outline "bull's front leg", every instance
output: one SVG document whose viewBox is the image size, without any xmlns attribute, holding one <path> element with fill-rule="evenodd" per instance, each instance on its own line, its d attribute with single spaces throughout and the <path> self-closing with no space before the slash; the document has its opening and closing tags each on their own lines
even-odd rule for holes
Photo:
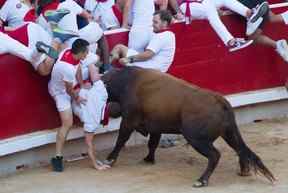
<svg viewBox="0 0 288 193">
<path fill-rule="evenodd" d="M 149 151 L 148 155 L 144 158 L 144 160 L 147 164 L 148 163 L 154 164 L 155 162 L 155 152 L 160 140 L 161 136 L 161 134 L 159 133 L 154 133 L 150 134 L 148 145 Z"/>
<path fill-rule="evenodd" d="M 110 153 L 105 161 L 105 164 L 107 164 L 111 166 L 115 163 L 122 148 L 128 140 L 130 138 L 131 134 L 132 133 L 134 129 L 128 126 L 127 121 L 123 120 L 122 119 L 120 126 L 119 133 L 116 144 L 112 152 Z"/>
</svg>

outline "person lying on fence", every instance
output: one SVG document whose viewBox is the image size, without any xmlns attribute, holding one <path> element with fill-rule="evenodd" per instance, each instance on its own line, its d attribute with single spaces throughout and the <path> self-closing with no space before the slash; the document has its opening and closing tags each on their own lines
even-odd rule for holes
<svg viewBox="0 0 288 193">
<path fill-rule="evenodd" d="M 136 66 L 144 68 L 151 68 L 156 69 L 163 72 L 167 72 L 169 68 L 173 61 L 175 52 L 175 36 L 173 32 L 168 29 L 172 19 L 172 16 L 170 12 L 166 10 L 161 10 L 156 12 L 155 13 L 153 19 L 153 27 L 154 33 L 144 52 L 138 52 L 125 46 L 120 44 L 115 46 L 111 52 L 111 60 L 119 59 L 120 63 L 127 66 Z"/>
<path fill-rule="evenodd" d="M 257 9 L 257 5 L 258 6 L 263 3 L 267 4 L 268 9 L 267 9 L 265 14 L 263 17 L 264 20 L 260 26 L 255 32 L 251 34 L 247 34 L 250 40 L 251 39 L 255 41 L 253 42 L 260 44 L 274 48 L 277 53 L 282 57 L 285 62 L 288 62 L 288 47 L 287 43 L 285 39 L 275 40 L 274 40 L 263 33 L 263 27 L 266 25 L 264 24 L 269 22 L 274 23 L 282 23 L 288 25 L 288 11 L 286 11 L 280 14 L 274 14 L 269 8 L 268 4 L 269 3 L 264 0 L 237 0 L 240 2 L 251 9 Z"/>
<path fill-rule="evenodd" d="M 101 70 L 104 71 L 110 68 L 109 59 L 109 46 L 103 31 L 97 22 L 94 21 L 90 19 L 87 23 L 88 24 L 84 26 L 76 32 L 69 30 L 64 30 L 70 32 L 70 36 L 64 39 L 66 41 L 61 41 L 61 42 L 66 44 L 67 47 L 71 47 L 73 42 L 78 38 L 81 38 L 86 40 L 90 43 L 89 49 L 91 52 L 96 53 L 96 52 L 101 56 L 102 62 L 101 64 L 99 61 L 99 65 L 101 65 Z M 56 10 L 52 10 L 44 12 L 47 21 L 50 25 L 52 30 L 52 34 L 59 33 L 57 34 L 62 33 L 62 29 L 63 25 L 61 28 L 59 27 L 63 19 L 72 12 L 73 11 L 71 11 L 67 9 L 58 9 Z M 81 7 L 77 4 L 76 8 Z"/>
<path fill-rule="evenodd" d="M 23 25 L 27 22 L 35 22 L 37 18 L 33 4 L 35 0 L 29 1 L 31 0 L 7 0 L 3 5 L 0 10 L 0 26 L 4 26 L 2 25 L 6 24 L 9 26 L 14 28 L 19 27 Z"/>
<path fill-rule="evenodd" d="M 53 39 L 42 27 L 35 23 L 27 23 L 20 27 L 15 29 L 9 28 L 9 32 L 4 29 L 0 32 L 0 54 L 8 53 L 19 57 L 31 63 L 35 70 L 41 75 L 47 75 L 51 72 L 53 65 L 58 57 L 58 53 L 61 49 L 61 46 L 56 39 L 60 39 L 65 38 L 65 36 L 69 37 L 69 32 L 67 35 L 64 30 L 62 33 L 55 33 Z"/>
<path fill-rule="evenodd" d="M 63 50 L 54 66 L 51 74 L 51 78 L 48 85 L 48 89 L 50 94 L 55 101 L 57 109 L 59 113 L 62 125 L 57 131 L 56 146 L 56 155 L 51 159 L 51 163 L 54 171 L 61 172 L 64 170 L 63 163 L 63 150 L 66 138 L 73 124 L 72 103 L 71 105 L 73 99 L 78 105 L 85 105 L 88 101 L 79 93 L 79 89 L 74 89 L 74 87 L 78 82 L 82 83 L 82 81 L 78 79 L 82 75 L 75 75 L 81 73 L 81 69 L 79 67 L 80 62 L 89 67 L 93 66 L 97 62 L 98 58 L 95 54 L 89 52 L 89 44 L 86 40 L 80 39 L 76 39 L 72 45 L 72 48 Z M 91 133 L 85 133 L 85 140 L 88 146 L 88 150 L 89 156 L 93 162 L 93 165 L 95 168 L 100 170 L 107 169 L 107 166 L 96 163 L 95 154 L 92 154 L 92 150 L 94 153 L 94 148 L 92 144 L 93 137 Z M 91 77 L 92 81 L 98 80 L 96 75 L 95 75 Z M 97 85 L 101 85 L 99 82 Z M 85 123 L 83 127 L 86 127 Z M 88 103 L 90 104 L 90 100 Z"/>
<path fill-rule="evenodd" d="M 231 33 L 227 29 L 221 20 L 217 9 L 224 7 L 246 18 L 247 18 L 247 24 L 246 33 L 254 33 L 261 23 L 263 19 L 262 17 L 265 13 L 267 7 L 265 4 L 261 4 L 258 8 L 254 10 L 250 9 L 242 4 L 236 0 L 187 0 L 179 6 L 184 15 L 185 13 L 186 22 L 190 24 L 193 19 L 207 19 L 214 30 L 223 42 L 229 49 L 230 52 L 235 51 L 244 48 L 248 46 L 252 43 L 252 40 L 246 40 L 242 38 L 237 38 L 233 37 Z"/>
</svg>

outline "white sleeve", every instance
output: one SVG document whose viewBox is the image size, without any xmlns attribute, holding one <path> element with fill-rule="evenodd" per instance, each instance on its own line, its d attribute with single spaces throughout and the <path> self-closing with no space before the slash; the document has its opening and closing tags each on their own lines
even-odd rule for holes
<svg viewBox="0 0 288 193">
<path fill-rule="evenodd" d="M 77 15 L 81 14 L 84 10 L 83 8 L 74 1 L 72 0 L 67 0 L 63 3 L 67 3 L 64 5 L 68 7 L 65 7 L 68 9 L 73 13 Z"/>
<path fill-rule="evenodd" d="M 0 11 L 0 19 L 5 22 L 6 21 L 7 21 L 10 10 L 11 5 L 11 1 L 9 0 L 7 0 L 2 7 Z"/>
<path fill-rule="evenodd" d="M 165 36 L 157 35 L 158 34 L 154 35 L 153 36 L 148 45 L 146 49 L 151 50 L 155 54 L 159 53 L 159 52 L 163 47 L 164 44 L 165 46 L 165 38 L 161 38 Z"/>
</svg>

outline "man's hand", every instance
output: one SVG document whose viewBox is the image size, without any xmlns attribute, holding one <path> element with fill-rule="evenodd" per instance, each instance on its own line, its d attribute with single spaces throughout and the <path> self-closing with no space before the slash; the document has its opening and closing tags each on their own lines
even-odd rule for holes
<svg viewBox="0 0 288 193">
<path fill-rule="evenodd" d="M 125 57 L 120 59 L 119 58 L 119 63 L 123 65 L 127 65 L 129 62 L 129 58 Z"/>
</svg>

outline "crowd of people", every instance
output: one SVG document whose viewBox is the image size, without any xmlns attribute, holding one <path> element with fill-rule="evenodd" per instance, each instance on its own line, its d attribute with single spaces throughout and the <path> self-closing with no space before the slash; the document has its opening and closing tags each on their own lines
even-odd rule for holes
<svg viewBox="0 0 288 193">
<path fill-rule="evenodd" d="M 262 28 L 265 22 L 281 22 L 288 25 L 288 11 L 281 14 L 274 14 L 269 8 L 269 4 L 264 0 L 7 0 L 0 10 L 0 54 L 10 53 L 31 63 L 35 71 L 41 75 L 51 75 L 48 87 L 49 92 L 55 102 L 62 124 L 57 131 L 56 148 L 55 156 L 50 160 L 54 171 L 63 171 L 63 150 L 65 141 L 73 122 L 73 114 L 77 115 L 84 124 L 85 139 L 88 149 L 88 154 L 95 169 L 102 170 L 109 168 L 109 166 L 97 160 L 93 143 L 94 131 L 99 128 L 105 109 L 108 96 L 105 86 L 101 80 L 101 74 L 112 68 L 111 64 L 116 60 L 124 66 L 136 66 L 144 68 L 151 68 L 166 73 L 174 60 L 176 41 L 175 35 L 169 28 L 176 20 L 185 21 L 186 25 L 193 25 L 193 20 L 206 19 L 230 52 L 245 48 L 254 42 L 273 47 L 286 63 L 288 60 L 288 45 L 285 39 L 274 40 L 264 34 Z M 223 7 L 246 18 L 247 28 L 243 38 L 235 37 L 229 32 L 221 20 Z M 129 30 L 128 46 L 120 44 L 115 46 L 110 53 L 108 44 L 103 31 L 118 28 L 125 28 Z"/>
</svg>

